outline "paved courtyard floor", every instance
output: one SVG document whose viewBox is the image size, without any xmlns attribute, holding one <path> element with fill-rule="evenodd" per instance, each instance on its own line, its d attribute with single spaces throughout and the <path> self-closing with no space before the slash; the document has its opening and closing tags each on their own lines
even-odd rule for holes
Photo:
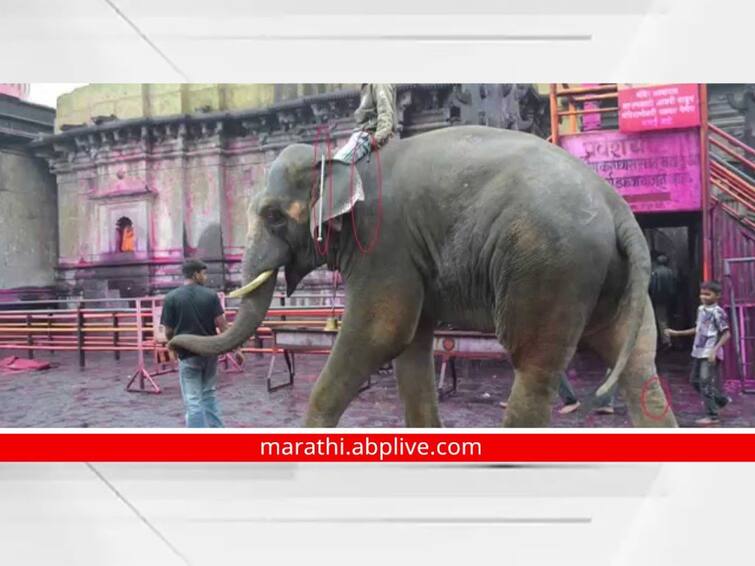
<svg viewBox="0 0 755 566">
<path fill-rule="evenodd" d="M 164 391 L 158 395 L 126 392 L 125 386 L 136 365 L 136 356 L 126 355 L 116 362 L 110 354 L 89 354 L 85 369 L 79 369 L 76 356 L 67 353 L 51 355 L 40 351 L 37 358 L 52 361 L 57 367 L 41 372 L 10 375 L 0 373 L 0 427 L 183 427 L 183 409 L 176 372 L 156 377 Z M 226 427 L 300 427 L 311 388 L 325 361 L 325 356 L 298 355 L 297 374 L 293 387 L 267 393 L 265 379 L 269 358 L 248 356 L 243 373 L 230 373 L 221 369 L 218 396 Z M 512 381 L 512 369 L 505 361 L 459 361 L 458 366 L 459 380 L 458 391 L 440 403 L 441 417 L 445 427 L 498 427 L 502 422 L 503 410 L 498 403 L 508 397 Z M 630 427 L 624 400 L 619 398 L 615 415 L 601 416 L 591 411 L 591 396 L 600 383 L 604 372 L 603 366 L 588 354 L 578 354 L 571 369 L 571 380 L 583 406 L 571 415 L 558 415 L 559 401 L 554 400 L 553 427 Z M 393 375 L 374 375 L 371 388 L 361 393 L 345 413 L 339 425 L 348 427 L 403 427 L 403 416 Z M 671 398 L 671 404 L 681 426 L 694 426 L 694 421 L 702 415 L 701 401 L 687 381 L 689 358 L 685 352 L 669 352 L 659 359 L 659 370 Z M 730 381 L 724 384 L 734 402 L 722 412 L 722 426 L 751 428 L 755 423 L 755 395 L 740 394 L 738 382 Z M 277 363 L 277 380 L 285 380 L 283 359 Z M 15 352 L 0 351 L 0 358 Z"/>
</svg>

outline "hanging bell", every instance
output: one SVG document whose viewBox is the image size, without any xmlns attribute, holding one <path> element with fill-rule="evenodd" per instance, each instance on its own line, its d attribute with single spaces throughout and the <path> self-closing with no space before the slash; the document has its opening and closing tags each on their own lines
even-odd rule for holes
<svg viewBox="0 0 755 566">
<path fill-rule="evenodd" d="M 324 329 L 326 330 L 324 331 L 334 332 L 338 331 L 338 320 L 334 317 L 328 317 L 326 320 Z"/>
</svg>

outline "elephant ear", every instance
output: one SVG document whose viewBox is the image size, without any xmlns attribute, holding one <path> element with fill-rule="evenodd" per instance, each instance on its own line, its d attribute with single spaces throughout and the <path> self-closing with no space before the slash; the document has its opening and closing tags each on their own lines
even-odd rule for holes
<svg viewBox="0 0 755 566">
<path fill-rule="evenodd" d="M 312 237 L 316 239 L 318 227 L 351 211 L 357 202 L 365 200 L 361 178 L 358 170 L 349 163 L 336 160 L 331 160 L 325 162 L 325 174 L 323 188 L 319 188 L 319 174 L 321 166 L 321 161 L 317 165 L 318 179 L 317 198 L 310 211 L 310 228 Z M 340 230 L 340 222 L 335 227 Z M 320 209 L 323 213 L 320 219 Z M 320 206 L 322 199 L 322 210 Z"/>
</svg>

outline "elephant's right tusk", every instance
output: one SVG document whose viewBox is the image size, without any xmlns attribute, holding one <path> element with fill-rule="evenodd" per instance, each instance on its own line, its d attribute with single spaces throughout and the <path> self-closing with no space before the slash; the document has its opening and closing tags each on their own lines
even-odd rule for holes
<svg viewBox="0 0 755 566">
<path fill-rule="evenodd" d="M 263 284 L 273 273 L 273 269 L 262 273 L 258 276 L 252 281 L 246 285 L 234 291 L 228 295 L 231 298 L 240 298 L 250 293 Z"/>
</svg>

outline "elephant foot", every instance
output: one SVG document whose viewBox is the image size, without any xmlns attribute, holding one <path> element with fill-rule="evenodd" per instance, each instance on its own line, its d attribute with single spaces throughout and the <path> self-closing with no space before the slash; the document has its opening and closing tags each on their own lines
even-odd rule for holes
<svg viewBox="0 0 755 566">
<path fill-rule="evenodd" d="M 420 414 L 410 414 L 407 412 L 405 419 L 406 426 L 412 428 L 441 428 L 442 424 L 439 416 L 436 411 L 431 410 Z"/>
<path fill-rule="evenodd" d="M 549 426 L 551 417 L 551 391 L 548 384 L 555 372 L 524 371 L 516 368 L 514 384 L 505 409 L 503 426 L 509 428 L 536 428 Z"/>
<path fill-rule="evenodd" d="M 309 428 L 333 428 L 337 426 L 340 418 L 338 415 L 330 414 L 319 412 L 312 412 L 310 411 L 305 418 L 304 427 Z"/>
</svg>

